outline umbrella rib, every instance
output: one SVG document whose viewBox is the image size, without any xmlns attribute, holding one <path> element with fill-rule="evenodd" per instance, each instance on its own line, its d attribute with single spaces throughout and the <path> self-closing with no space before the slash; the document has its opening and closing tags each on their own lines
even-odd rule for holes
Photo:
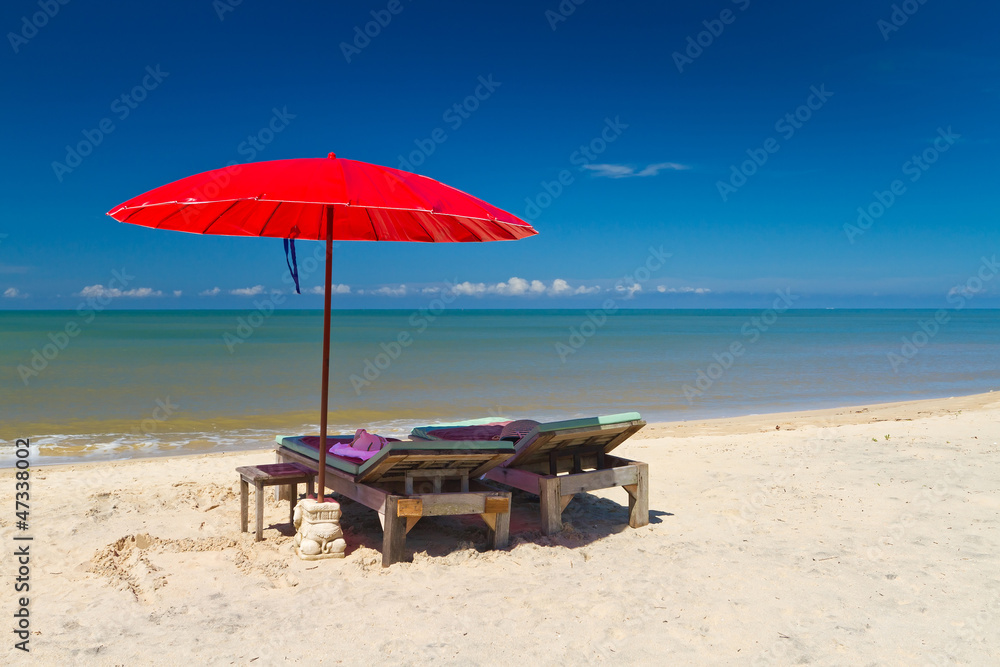
<svg viewBox="0 0 1000 667">
<path fill-rule="evenodd" d="M 283 202 L 279 200 L 276 205 L 259 231 L 257 236 L 263 236 L 264 232 Z"/>
<path fill-rule="evenodd" d="M 131 210 L 121 221 L 123 223 L 128 221 L 132 216 L 141 211 L 145 210 L 145 207 L 140 206 Z"/>
<path fill-rule="evenodd" d="M 491 220 L 490 223 L 493 223 L 494 228 L 506 234 L 510 238 L 507 240 L 518 240 L 518 237 L 512 232 L 511 232 L 506 224 L 504 224 L 498 220 Z"/>
<path fill-rule="evenodd" d="M 404 188 L 415 202 L 424 202 L 426 204 L 424 196 L 412 187 L 406 179 L 401 178 L 390 172 L 389 176 L 394 180 L 394 187 Z M 411 212 L 424 211 L 428 209 L 424 208 L 417 208 L 413 206 L 407 206 L 401 210 L 407 210 Z M 418 174 L 411 174 L 418 178 L 428 178 L 423 177 Z M 370 176 L 368 181 L 373 182 Z M 444 186 L 451 189 L 450 186 Z M 429 178 L 426 180 L 434 180 Z M 443 184 L 438 184 L 443 186 Z M 432 213 L 433 211 L 428 211 Z"/>
<path fill-rule="evenodd" d="M 181 206 L 166 216 L 159 220 L 154 228 L 161 229 L 164 222 L 170 218 L 176 215 L 186 208 L 186 204 Z"/>
<path fill-rule="evenodd" d="M 365 211 L 370 223 L 373 233 L 375 237 L 375 241 L 380 241 L 379 236 L 369 210 L 366 206 Z"/>
<path fill-rule="evenodd" d="M 431 242 L 435 241 L 434 235 L 430 233 L 416 214 L 418 212 L 411 212 L 413 219 L 416 223 L 427 235 Z"/>
<path fill-rule="evenodd" d="M 474 230 L 462 223 L 459 223 L 462 227 L 474 237 L 476 238 L 477 242 L 483 242 L 483 238 L 477 234 Z"/>
<path fill-rule="evenodd" d="M 234 207 L 242 200 L 235 200 L 232 204 L 219 214 L 203 229 L 201 233 L 204 234 L 208 233 L 208 230 L 215 224 L 224 216 Z"/>
</svg>

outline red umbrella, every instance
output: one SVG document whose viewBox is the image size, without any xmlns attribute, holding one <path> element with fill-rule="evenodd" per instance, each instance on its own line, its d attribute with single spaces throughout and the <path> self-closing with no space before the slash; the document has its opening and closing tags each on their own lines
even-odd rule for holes
<svg viewBox="0 0 1000 667">
<path fill-rule="evenodd" d="M 149 227 L 195 233 L 236 236 L 258 236 L 326 241 L 323 354 L 318 484 L 321 498 L 324 494 L 328 403 L 332 265 L 333 240 L 436 242 L 477 242 L 521 239 L 537 233 L 526 221 L 436 180 L 399 170 L 336 157 L 332 152 L 327 158 L 292 159 L 237 165 L 197 174 L 162 186 L 125 202 L 107 213 L 116 220 Z"/>
</svg>

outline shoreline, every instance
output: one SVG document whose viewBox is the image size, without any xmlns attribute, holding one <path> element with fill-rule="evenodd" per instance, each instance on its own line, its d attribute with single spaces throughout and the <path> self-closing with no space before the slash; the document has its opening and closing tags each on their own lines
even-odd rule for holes
<svg viewBox="0 0 1000 667">
<path fill-rule="evenodd" d="M 852 405 L 829 408 L 810 409 L 675 421 L 662 421 L 648 422 L 647 426 L 634 436 L 635 441 L 665 437 L 689 437 L 709 435 L 734 435 L 812 427 L 855 425 L 885 421 L 911 421 L 918 418 L 952 413 L 963 410 L 981 410 L 994 403 L 1000 403 L 1000 392 L 990 392 L 962 396 L 921 399 L 881 403 Z M 258 452 L 270 452 L 272 447 L 249 447 L 222 451 L 186 452 L 172 452 L 167 449 L 153 455 L 85 459 L 47 463 L 35 457 L 34 465 L 48 469 L 63 467 L 101 465 L 170 458 L 193 458 L 211 456 L 230 456 Z M 0 471 L 12 469 L 6 465 L 0 467 Z"/>
<path fill-rule="evenodd" d="M 919 418 L 944 415 L 964 410 L 980 410 L 1000 404 L 1000 392 L 991 391 L 969 395 L 841 406 L 830 408 L 810 409 L 673 422 L 660 422 L 650 423 L 635 437 L 676 437 L 743 432 L 749 433 L 812 427 L 858 425 L 883 421 L 912 421 Z"/>
</svg>

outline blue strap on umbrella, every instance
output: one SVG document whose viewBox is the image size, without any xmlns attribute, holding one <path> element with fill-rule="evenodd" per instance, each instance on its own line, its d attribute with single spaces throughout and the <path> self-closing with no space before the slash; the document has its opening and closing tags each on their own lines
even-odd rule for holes
<svg viewBox="0 0 1000 667">
<path fill-rule="evenodd" d="M 294 239 L 287 239 L 283 239 L 287 265 L 295 285 L 295 290 L 296 294 L 300 294 L 299 275 L 297 263 Z"/>
</svg>

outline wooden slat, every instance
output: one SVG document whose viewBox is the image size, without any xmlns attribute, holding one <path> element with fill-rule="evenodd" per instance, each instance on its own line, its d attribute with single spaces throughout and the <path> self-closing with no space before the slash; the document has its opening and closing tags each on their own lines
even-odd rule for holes
<svg viewBox="0 0 1000 667">
<path fill-rule="evenodd" d="M 396 503 L 397 509 L 397 516 L 404 517 L 420 517 L 424 515 L 423 508 L 423 503 L 421 499 L 399 498 Z"/>
<path fill-rule="evenodd" d="M 391 453 L 374 466 L 363 473 L 357 480 L 361 482 L 375 481 L 381 478 L 385 473 L 399 462 L 406 458 L 404 454 Z"/>
<path fill-rule="evenodd" d="M 423 516 L 457 515 L 464 514 L 480 514 L 485 513 L 486 493 L 469 493 L 457 493 L 425 494 L 417 497 L 423 502 Z"/>
<path fill-rule="evenodd" d="M 591 471 L 575 474 L 563 475 L 559 477 L 562 495 L 572 495 L 576 493 L 627 485 L 637 483 L 637 469 L 634 465 L 625 467 Z"/>
<path fill-rule="evenodd" d="M 366 483 L 393 481 L 402 481 L 407 471 L 420 469 L 467 470 L 471 476 L 481 476 L 481 472 L 502 462 L 511 456 L 508 452 L 465 450 L 414 450 L 410 451 L 393 452 L 359 477 L 358 481 Z"/>
<path fill-rule="evenodd" d="M 487 497 L 485 500 L 484 509 L 485 513 L 491 513 L 489 514 L 508 512 L 510 511 L 510 501 L 508 498 L 500 497 Z"/>
<path fill-rule="evenodd" d="M 537 495 L 539 494 L 539 475 L 532 472 L 514 468 L 499 467 L 487 472 L 484 478 L 494 481 Z"/>
<path fill-rule="evenodd" d="M 606 457 L 606 462 L 609 467 L 623 467 L 633 465 L 638 466 L 647 465 L 647 464 L 637 461 L 616 456 L 609 456 Z"/>
<path fill-rule="evenodd" d="M 577 448 L 598 445 L 603 445 L 605 452 L 609 452 L 645 426 L 645 420 L 637 420 L 623 423 L 589 426 L 540 434 L 534 441 L 523 447 L 504 464 L 509 467 L 521 467 L 529 463 L 536 463 L 547 457 L 550 450 L 557 449 L 560 453 Z"/>
<path fill-rule="evenodd" d="M 532 442 L 523 446 L 504 464 L 509 467 L 518 465 L 522 462 L 533 460 L 538 450 L 556 436 L 556 432 L 540 433 Z"/>
<path fill-rule="evenodd" d="M 480 477 L 489 471 L 498 467 L 511 458 L 511 452 L 502 452 L 483 462 L 470 473 L 470 477 Z"/>
<path fill-rule="evenodd" d="M 607 454 L 640 430 L 646 425 L 646 422 L 642 421 L 627 429 L 605 446 L 604 451 Z"/>
<path fill-rule="evenodd" d="M 550 474 L 550 462 L 546 459 L 544 460 L 517 466 L 516 470 L 521 470 L 543 475 Z M 575 463 L 572 454 L 567 455 L 563 454 L 557 460 L 556 474 L 570 472 L 573 468 Z M 596 454 L 589 454 L 581 456 L 581 466 L 584 471 L 598 468 L 598 458 Z"/>
</svg>

